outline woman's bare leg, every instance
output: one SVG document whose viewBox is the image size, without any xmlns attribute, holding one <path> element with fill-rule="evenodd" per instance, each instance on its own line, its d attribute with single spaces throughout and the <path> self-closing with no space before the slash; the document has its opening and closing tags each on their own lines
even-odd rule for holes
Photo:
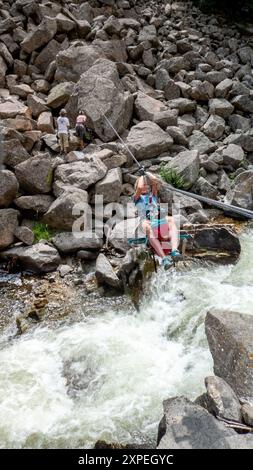
<svg viewBox="0 0 253 470">
<path fill-rule="evenodd" d="M 163 258 L 166 256 L 162 248 L 160 241 L 155 237 L 153 232 L 149 221 L 145 221 L 142 223 L 142 227 L 148 238 L 150 244 L 156 253 L 159 257 Z"/>
<path fill-rule="evenodd" d="M 173 251 L 177 250 L 179 243 L 179 236 L 177 227 L 173 217 L 167 217 L 168 227 L 169 225 L 170 237 L 171 247 L 172 251 Z"/>
</svg>

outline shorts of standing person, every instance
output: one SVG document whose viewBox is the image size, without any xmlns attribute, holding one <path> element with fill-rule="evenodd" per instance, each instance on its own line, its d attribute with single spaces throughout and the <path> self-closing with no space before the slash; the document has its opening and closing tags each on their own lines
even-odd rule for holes
<svg viewBox="0 0 253 470">
<path fill-rule="evenodd" d="M 156 227 L 152 227 L 152 230 L 154 237 L 160 241 L 161 245 L 165 255 L 167 256 L 171 251 L 170 234 L 169 228 L 167 224 L 163 224 Z"/>
<path fill-rule="evenodd" d="M 81 124 L 77 124 L 75 128 L 76 134 L 77 137 L 84 142 L 85 142 L 85 126 Z"/>
<path fill-rule="evenodd" d="M 64 133 L 58 133 L 60 145 L 61 149 L 65 151 L 66 150 L 68 149 L 69 145 L 69 143 L 68 134 Z"/>
</svg>

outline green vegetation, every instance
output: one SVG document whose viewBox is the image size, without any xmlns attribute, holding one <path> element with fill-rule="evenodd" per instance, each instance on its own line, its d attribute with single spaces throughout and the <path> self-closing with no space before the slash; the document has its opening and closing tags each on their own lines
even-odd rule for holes
<svg viewBox="0 0 253 470">
<path fill-rule="evenodd" d="M 35 238 L 34 242 L 37 243 L 41 240 L 43 239 L 45 240 L 49 240 L 53 235 L 53 234 L 46 224 L 44 224 L 40 222 L 34 222 L 33 231 Z"/>
<path fill-rule="evenodd" d="M 185 183 L 183 177 L 180 176 L 176 171 L 177 170 L 167 168 L 164 166 L 162 166 L 159 173 L 162 178 L 165 182 L 170 184 L 174 187 L 178 189 L 183 189 Z"/>
</svg>

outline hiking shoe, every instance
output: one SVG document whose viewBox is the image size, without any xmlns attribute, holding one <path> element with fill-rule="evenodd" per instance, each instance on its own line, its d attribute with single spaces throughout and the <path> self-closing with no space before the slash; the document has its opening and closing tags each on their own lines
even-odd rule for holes
<svg viewBox="0 0 253 470">
<path fill-rule="evenodd" d="M 167 270 L 171 268 L 174 264 L 172 258 L 169 256 L 167 256 L 162 259 L 162 265 L 164 268 L 164 270 Z"/>
<path fill-rule="evenodd" d="M 170 253 L 170 254 L 174 262 L 177 262 L 183 260 L 183 256 L 181 254 L 178 250 L 175 250 Z"/>
</svg>

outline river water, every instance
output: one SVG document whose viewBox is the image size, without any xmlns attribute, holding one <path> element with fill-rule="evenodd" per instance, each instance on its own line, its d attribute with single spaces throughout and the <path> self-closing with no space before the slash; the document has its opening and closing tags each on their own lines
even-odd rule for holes
<svg viewBox="0 0 253 470">
<path fill-rule="evenodd" d="M 138 313 L 124 309 L 109 309 L 102 315 L 95 312 L 77 323 L 62 325 L 56 328 L 41 326 L 30 332 L 11 340 L 6 332 L 0 338 L 0 448 L 92 448 L 97 440 L 101 439 L 110 442 L 146 444 L 155 449 L 158 423 L 163 414 L 162 405 L 163 399 L 182 394 L 193 400 L 204 391 L 204 378 L 212 373 L 212 360 L 204 333 L 204 320 L 207 310 L 214 308 L 237 310 L 243 313 L 253 314 L 252 286 L 253 282 L 253 234 L 252 229 L 241 236 L 243 252 L 236 266 L 195 266 L 191 271 L 159 273 L 153 276 L 149 289 Z"/>
</svg>

